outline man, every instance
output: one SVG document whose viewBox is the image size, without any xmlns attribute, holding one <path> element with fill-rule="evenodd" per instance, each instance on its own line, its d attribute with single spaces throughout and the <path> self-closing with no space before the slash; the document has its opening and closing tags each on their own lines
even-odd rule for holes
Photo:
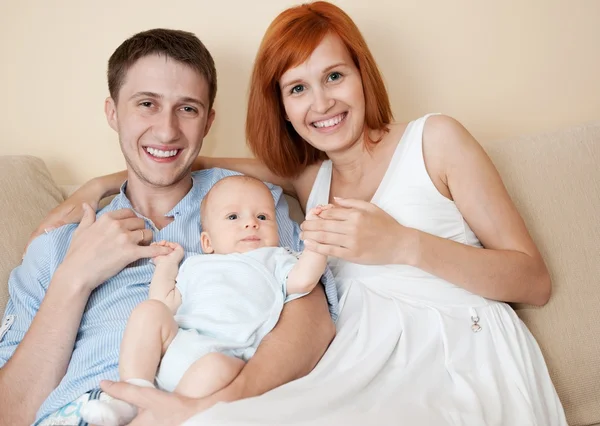
<svg viewBox="0 0 600 426">
<path fill-rule="evenodd" d="M 129 314 L 138 303 L 146 299 L 153 268 L 149 260 L 165 248 L 147 245 L 152 241 L 168 240 L 180 243 L 187 252 L 200 252 L 198 213 L 201 199 L 215 182 L 233 172 L 215 168 L 191 175 L 191 164 L 198 154 L 215 116 L 212 107 L 216 92 L 216 73 L 211 55 L 194 35 L 180 31 L 156 29 L 140 33 L 125 41 L 110 57 L 108 75 L 110 96 L 104 104 L 109 125 L 118 133 L 122 151 L 127 163 L 128 179 L 112 203 L 96 215 L 89 206 L 84 206 L 85 214 L 79 226 L 67 225 L 40 236 L 31 243 L 21 265 L 14 270 L 9 280 L 10 298 L 5 314 L 12 324 L 0 341 L 0 425 L 57 423 L 90 399 L 98 397 L 97 386 L 102 379 L 117 380 L 120 342 Z M 138 405 L 141 410 L 134 424 L 177 424 L 219 401 L 230 401 L 260 394 L 309 373 L 325 351 L 335 332 L 329 313 L 335 316 L 337 303 L 334 286 L 329 272 L 324 281 L 328 296 L 330 312 L 321 285 L 308 296 L 287 304 L 277 325 L 231 385 L 205 400 L 193 400 L 151 389 L 143 389 L 122 383 L 103 384 L 110 394 Z M 276 203 L 281 243 L 299 250 L 298 227 L 289 218 L 281 188 L 271 187 Z"/>
</svg>

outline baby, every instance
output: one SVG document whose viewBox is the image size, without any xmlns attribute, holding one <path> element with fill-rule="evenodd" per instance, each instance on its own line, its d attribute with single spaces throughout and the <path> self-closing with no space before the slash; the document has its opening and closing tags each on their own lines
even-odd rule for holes
<svg viewBox="0 0 600 426">
<path fill-rule="evenodd" d="M 262 339 L 273 329 L 286 302 L 306 295 L 315 287 L 326 267 L 327 256 L 306 250 L 298 257 L 285 248 L 280 247 L 274 200 L 267 186 L 259 180 L 244 176 L 231 176 L 216 183 L 203 200 L 200 210 L 203 231 L 199 237 L 204 254 L 191 256 L 178 268 L 185 252 L 179 244 L 162 241 L 157 244 L 171 247 L 172 253 L 152 259 L 156 267 L 149 289 L 149 300 L 142 303 L 132 312 L 122 341 L 119 367 L 121 379 L 140 386 L 154 387 L 154 381 L 160 389 L 195 398 L 211 395 L 231 383 L 254 353 Z M 92 401 L 82 408 L 82 416 L 89 423 L 107 426 L 128 424 L 136 415 L 136 408 L 123 401 L 114 399 L 106 401 Z M 307 213 L 307 219 L 314 219 L 330 205 L 315 208 Z"/>
</svg>

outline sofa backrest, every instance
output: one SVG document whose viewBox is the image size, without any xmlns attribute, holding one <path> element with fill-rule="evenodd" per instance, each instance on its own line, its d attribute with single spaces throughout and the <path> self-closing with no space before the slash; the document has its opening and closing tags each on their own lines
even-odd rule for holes
<svg viewBox="0 0 600 426">
<path fill-rule="evenodd" d="M 53 180 L 45 164 L 41 159 L 30 156 L 0 156 L 0 204 L 3 210 L 0 216 L 0 239 L 3 249 L 0 258 L 0 312 L 3 313 L 8 297 L 7 281 L 10 273 L 21 261 L 25 246 L 30 235 L 48 212 L 62 201 L 63 197 L 61 192 Z"/>
<path fill-rule="evenodd" d="M 553 381 L 566 411 L 569 424 L 584 425 L 600 423 L 600 122 L 542 135 L 515 138 L 483 144 L 499 171 L 510 194 L 523 217 L 549 268 L 553 282 L 553 292 L 549 303 L 542 308 L 521 305 L 515 306 L 517 313 L 536 337 L 544 355 Z"/>
</svg>

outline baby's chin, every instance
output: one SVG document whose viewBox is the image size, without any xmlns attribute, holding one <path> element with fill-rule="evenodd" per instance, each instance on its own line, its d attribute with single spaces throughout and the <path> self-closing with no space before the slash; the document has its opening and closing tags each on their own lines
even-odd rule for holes
<svg viewBox="0 0 600 426">
<path fill-rule="evenodd" d="M 232 248 L 228 252 L 214 253 L 220 254 L 243 253 L 249 252 L 260 248 L 267 247 L 277 247 L 277 244 L 272 244 L 266 241 L 262 240 L 258 240 L 256 241 L 240 241 Z"/>
<path fill-rule="evenodd" d="M 257 240 L 259 241 L 240 241 L 237 246 L 242 251 L 240 252 L 245 252 L 265 247 L 269 246 L 269 245 L 266 241 L 262 240 Z"/>
</svg>

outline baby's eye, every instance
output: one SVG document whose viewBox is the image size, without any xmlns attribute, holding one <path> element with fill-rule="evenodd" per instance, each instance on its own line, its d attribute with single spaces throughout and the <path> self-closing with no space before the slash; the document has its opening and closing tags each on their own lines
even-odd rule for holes
<svg viewBox="0 0 600 426">
<path fill-rule="evenodd" d="M 227 219 L 232 220 L 236 220 L 238 217 L 238 215 L 236 214 L 231 214 L 227 216 Z"/>
<path fill-rule="evenodd" d="M 266 215 L 262 214 L 260 214 L 256 217 L 260 220 L 263 221 L 267 220 L 267 219 Z"/>
</svg>

